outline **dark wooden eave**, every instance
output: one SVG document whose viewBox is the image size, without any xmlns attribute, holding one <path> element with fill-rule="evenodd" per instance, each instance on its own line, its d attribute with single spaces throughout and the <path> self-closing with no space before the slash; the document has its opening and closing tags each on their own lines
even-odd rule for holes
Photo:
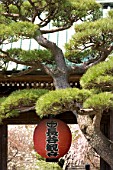
<svg viewBox="0 0 113 170">
<path fill-rule="evenodd" d="M 31 88 L 43 88 L 51 90 L 55 89 L 53 82 L 53 81 L 52 77 L 42 72 L 38 71 L 25 75 L 19 76 L 11 76 L 12 74 L 12 72 L 8 71 L 3 74 L 3 72 L 0 72 L 0 96 L 4 95 L 8 95 L 13 91 L 20 89 Z M 73 74 L 69 76 L 69 82 L 71 87 L 78 87 L 78 88 L 80 87 L 79 82 L 80 79 L 82 75 L 75 75 Z"/>
<path fill-rule="evenodd" d="M 38 116 L 37 115 L 35 111 L 35 110 L 31 111 L 25 113 L 21 113 L 18 117 L 14 117 L 8 118 L 3 120 L 3 124 L 5 125 L 5 124 L 7 125 L 8 124 L 12 125 L 17 124 L 38 124 L 41 120 L 45 119 L 49 119 L 48 118 L 47 116 L 43 117 L 43 119 L 42 119 Z M 67 112 L 56 115 L 54 118 L 59 119 L 63 121 L 68 124 L 77 124 L 76 116 L 70 111 L 67 111 Z"/>
<path fill-rule="evenodd" d="M 42 72 L 38 71 L 31 74 L 24 75 L 20 76 L 16 76 L 15 74 L 15 76 L 11 76 L 12 74 L 12 72 L 8 71 L 10 72 L 6 72 L 4 75 L 1 71 L 0 74 L 0 83 L 5 82 L 3 83 L 8 82 L 6 83 L 13 82 L 48 82 L 52 83 L 53 81 L 52 77 Z M 76 75 L 72 74 L 69 76 L 69 82 L 78 82 L 80 79 L 82 75 L 78 75 L 80 74 Z"/>
</svg>

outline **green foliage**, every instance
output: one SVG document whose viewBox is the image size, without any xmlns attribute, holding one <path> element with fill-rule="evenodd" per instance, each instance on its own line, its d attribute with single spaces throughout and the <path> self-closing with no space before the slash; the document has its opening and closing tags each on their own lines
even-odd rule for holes
<svg viewBox="0 0 113 170">
<path fill-rule="evenodd" d="M 1 97 L 0 100 L 0 104 L 1 106 L 2 102 L 4 102 L 6 98 L 7 97 Z"/>
<path fill-rule="evenodd" d="M 15 14 L 20 14 L 20 16 L 24 17 L 22 18 L 28 17 L 26 18 L 32 17 L 34 10 L 33 6 L 30 4 L 28 0 L 19 0 L 15 2 L 13 1 L 8 1 L 8 3 L 4 1 L 1 3 L 1 6 L 6 8 L 4 9 L 10 13 Z M 33 1 L 34 4 L 35 2 L 35 6 L 39 8 L 36 9 L 43 8 L 44 8 L 45 0 L 40 1 L 38 2 L 34 0 Z"/>
<path fill-rule="evenodd" d="M 27 39 L 27 37 L 31 38 L 34 37 L 35 33 L 36 34 L 38 27 L 38 26 L 29 22 L 25 21 L 20 21 L 22 22 L 12 22 L 7 25 L 5 24 L 1 24 L 0 39 L 7 40 L 10 42 L 12 42 L 12 38 L 13 36 L 13 41 L 17 41 L 19 38 L 23 36 L 24 38 L 26 37 Z"/>
<path fill-rule="evenodd" d="M 73 37 L 77 42 L 77 38 L 79 42 L 81 40 L 79 39 L 84 40 L 85 37 L 88 40 L 89 40 L 88 36 L 92 37 L 93 36 L 97 36 L 93 38 L 95 38 L 100 37 L 102 40 L 102 33 L 106 34 L 108 33 L 108 31 L 112 33 L 112 28 L 113 20 L 108 17 L 109 18 L 103 18 L 93 22 L 89 22 L 87 21 L 79 25 L 76 25 L 75 27 L 75 31 L 78 33 Z M 83 35 L 84 37 L 82 37 Z M 107 30 L 107 33 L 106 32 Z"/>
<path fill-rule="evenodd" d="M 12 36 L 14 35 L 14 34 L 10 27 L 6 26 L 5 24 L 1 24 L 0 38 L 1 39 L 8 39 Z"/>
<path fill-rule="evenodd" d="M 18 14 L 19 12 L 19 10 L 17 6 L 13 4 L 10 4 L 9 7 L 9 11 L 10 13 L 14 13 Z"/>
<path fill-rule="evenodd" d="M 62 168 L 56 163 L 46 162 L 42 160 L 43 161 L 37 161 L 37 163 L 38 167 L 42 170 L 62 170 Z"/>
<path fill-rule="evenodd" d="M 98 19 L 103 17 L 103 11 L 101 7 L 99 11 L 97 7 L 97 11 L 96 9 L 92 15 L 93 16 L 88 18 L 88 17 L 85 18 L 86 22 L 87 20 L 92 21 L 94 21 Z"/>
<path fill-rule="evenodd" d="M 96 50 L 88 49 L 82 50 L 78 50 L 74 48 L 72 50 L 72 47 L 67 44 L 64 46 L 69 49 L 65 52 L 65 57 L 72 62 L 76 64 L 81 64 L 79 63 L 87 62 L 89 60 L 93 59 L 93 57 L 97 57 L 98 52 Z M 70 49 L 71 47 L 71 51 Z"/>
<path fill-rule="evenodd" d="M 83 103 L 83 107 L 86 108 L 93 108 L 94 110 L 103 112 L 104 110 L 113 109 L 113 75 L 113 56 L 112 56 L 110 57 L 109 57 L 108 61 L 105 61 L 98 64 L 94 66 L 87 70 L 87 71 L 82 77 L 80 81 L 82 88 L 90 89 L 91 90 L 92 88 L 93 95 L 86 99 L 87 100 Z"/>
<path fill-rule="evenodd" d="M 39 169 L 44 170 L 62 170 L 62 168 L 59 168 L 61 167 L 57 164 L 59 163 L 47 162 L 46 163 L 46 159 L 41 156 L 40 155 L 36 153 L 37 163 L 36 163 L 39 168 Z"/>
<path fill-rule="evenodd" d="M 0 110 L 0 118 L 7 117 L 9 117 L 18 116 L 19 112 L 18 113 L 18 109 L 24 106 L 24 107 L 27 106 L 31 106 L 35 105 L 37 99 L 42 95 L 48 92 L 48 90 L 42 89 L 25 89 L 23 90 L 19 90 L 15 91 L 5 99 L 3 99 L 2 103 L 1 101 Z"/>
<path fill-rule="evenodd" d="M 22 5 L 21 6 L 21 11 L 22 15 L 29 17 L 33 16 L 32 15 L 33 9 L 29 1 L 23 1 Z"/>
<path fill-rule="evenodd" d="M 113 18 L 113 9 L 112 9 L 108 12 L 109 16 L 109 17 Z"/>
<path fill-rule="evenodd" d="M 7 25 L 12 22 L 11 21 L 10 19 L 5 17 L 6 16 L 0 15 L 0 24 L 5 24 Z M 0 3 L 0 13 L 3 12 L 4 12 L 4 10 L 2 6 L 1 5 Z"/>
<path fill-rule="evenodd" d="M 74 15 L 78 15 L 79 12 L 80 18 L 85 17 L 88 12 L 88 11 L 90 7 L 90 12 L 93 11 L 97 10 L 95 11 L 99 10 L 100 7 L 98 3 L 97 5 L 94 0 L 81 0 L 77 1 L 73 0 L 72 2 L 71 0 L 71 3 L 74 9 L 72 12 Z"/>
<path fill-rule="evenodd" d="M 35 61 L 39 61 L 43 63 L 43 62 L 47 63 L 51 63 L 52 59 L 53 59 L 52 56 L 51 52 L 48 50 L 43 50 L 39 49 L 38 51 L 38 49 L 26 51 L 27 50 L 23 50 L 18 48 L 13 48 L 15 49 L 10 49 L 6 51 L 9 53 L 10 57 L 19 59 L 20 60 L 25 61 L 29 61 L 33 62 Z"/>
<path fill-rule="evenodd" d="M 1 97 L 0 100 L 0 109 L 2 104 L 5 100 L 6 98 L 6 97 Z M 2 122 L 3 117 L 4 119 L 4 114 L 3 116 L 1 112 L 0 114 L 0 125 Z"/>
<path fill-rule="evenodd" d="M 21 34 L 21 36 L 30 37 L 30 38 L 33 37 L 38 28 L 38 26 L 29 22 L 25 21 L 20 21 L 22 22 L 18 22 L 14 23 L 16 22 L 11 23 L 10 27 L 11 25 L 11 28 L 15 34 L 16 36 L 16 34 L 20 36 Z"/>
<path fill-rule="evenodd" d="M 93 95 L 87 99 L 84 103 L 84 108 L 94 108 L 92 109 L 97 110 L 103 112 L 104 110 L 113 109 L 113 94 L 108 92 L 105 92 L 101 93 Z"/>
<path fill-rule="evenodd" d="M 76 62 L 80 56 L 80 58 L 82 61 L 84 57 L 85 59 L 90 56 L 90 57 L 95 58 L 97 57 L 98 58 L 101 52 L 102 53 L 104 48 L 105 49 L 106 49 L 110 47 L 112 43 L 113 39 L 113 19 L 109 17 L 105 18 L 98 19 L 97 21 L 95 21 L 91 22 L 87 21 L 81 24 L 76 25 L 75 28 L 75 32 L 77 32 L 73 35 L 71 40 L 65 45 L 66 51 L 65 56 L 66 54 L 66 58 L 72 59 L 71 60 Z"/>
<path fill-rule="evenodd" d="M 100 83 L 105 83 L 102 85 L 105 85 L 105 88 L 109 85 L 110 87 L 110 85 L 113 86 L 113 76 L 112 78 L 113 72 L 113 57 L 112 57 L 107 61 L 102 62 L 97 65 L 94 66 L 89 69 L 88 70 L 86 73 L 87 74 L 84 74 L 80 81 L 80 83 L 83 88 L 89 88 L 87 89 L 95 88 L 99 88 L 97 87 L 102 88 L 99 86 L 103 84 Z M 104 87 L 104 86 L 102 87 L 103 89 Z"/>
<path fill-rule="evenodd" d="M 42 27 L 43 24 L 41 24 L 40 20 L 42 21 L 47 17 L 49 22 L 50 21 L 52 20 L 54 25 L 58 27 L 60 26 L 71 25 L 74 21 L 84 17 L 89 14 L 88 13 L 89 11 L 90 15 L 92 13 L 100 8 L 99 4 L 96 3 L 95 0 L 70 0 L 51 0 L 53 1 L 43 0 L 39 1 L 33 0 L 31 4 L 30 1 L 26 0 L 19 0 L 15 2 L 11 1 L 8 1 L 8 4 L 6 1 L 2 1 L 0 5 L 1 5 L 2 9 L 5 9 L 5 12 L 7 12 L 11 14 L 16 14 L 16 17 L 11 17 L 15 20 L 19 20 L 18 19 L 23 21 L 28 20 L 30 20 L 31 17 L 32 19 L 35 14 L 39 19 L 40 24 L 38 24 Z M 10 16 L 7 18 L 11 18 Z M 43 18 L 42 16 L 43 14 Z M 45 14 L 45 18 L 44 16 Z"/>
<path fill-rule="evenodd" d="M 88 15 L 89 10 L 91 12 L 92 12 L 99 10 L 100 6 L 101 5 L 97 4 L 94 0 L 70 0 L 72 1 L 68 0 L 64 0 L 60 1 L 60 6 L 59 3 L 57 8 L 59 7 L 57 15 L 53 18 L 53 25 L 57 26 L 59 26 L 57 27 L 62 26 L 69 23 L 69 25 L 71 21 L 75 18 L 75 20 L 77 20 L 83 18 L 87 15 Z"/>
<path fill-rule="evenodd" d="M 36 107 L 36 112 L 40 117 L 44 117 L 42 116 L 51 114 L 55 115 L 58 114 L 64 112 L 62 111 L 70 110 L 71 105 L 72 107 L 76 107 L 76 102 L 81 103 L 91 95 L 91 92 L 86 90 L 80 90 L 76 88 L 66 88 L 68 89 L 63 89 L 52 91 L 51 91 L 48 93 L 44 95 L 37 100 Z"/>
<path fill-rule="evenodd" d="M 37 153 L 36 152 L 36 156 L 37 160 L 42 161 L 46 161 L 46 158 L 44 158 L 40 155 Z"/>
<path fill-rule="evenodd" d="M 96 78 L 92 86 L 91 85 L 91 89 L 92 87 L 98 89 L 100 91 L 112 91 L 113 89 L 113 76 L 107 75 L 103 76 L 100 76 Z"/>
</svg>

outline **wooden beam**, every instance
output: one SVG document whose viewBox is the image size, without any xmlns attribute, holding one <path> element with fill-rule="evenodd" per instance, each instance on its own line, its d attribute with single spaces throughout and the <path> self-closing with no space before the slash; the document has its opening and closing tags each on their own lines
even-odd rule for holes
<svg viewBox="0 0 113 170">
<path fill-rule="evenodd" d="M 109 165 L 101 158 L 100 161 L 100 170 L 111 170 Z"/>
<path fill-rule="evenodd" d="M 19 76 L 11 77 L 11 75 L 8 76 L 10 77 L 6 77 L 6 75 L 0 74 L 0 82 L 33 82 L 37 81 L 46 82 L 53 82 L 53 81 L 52 77 L 46 74 L 44 74 L 38 73 L 34 75 L 28 74 L 30 75 Z M 70 81 L 73 82 L 78 82 L 80 79 L 82 75 L 70 75 L 69 78 L 69 83 Z"/>
<path fill-rule="evenodd" d="M 30 112 L 22 113 L 17 117 L 8 118 L 3 120 L 3 124 L 13 124 L 11 125 L 16 124 L 38 124 L 42 119 L 38 116 L 37 115 L 35 111 L 28 111 Z M 55 118 L 59 119 L 63 121 L 68 124 L 77 124 L 77 120 L 76 117 L 72 112 L 68 111 L 67 112 L 56 115 Z M 45 116 L 43 119 L 49 118 Z"/>
<path fill-rule="evenodd" d="M 7 170 L 7 125 L 0 125 L 0 170 Z"/>
</svg>

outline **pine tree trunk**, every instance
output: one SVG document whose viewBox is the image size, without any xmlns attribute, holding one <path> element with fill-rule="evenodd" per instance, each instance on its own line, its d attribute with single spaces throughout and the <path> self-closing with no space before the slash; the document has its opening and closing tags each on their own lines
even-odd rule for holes
<svg viewBox="0 0 113 170">
<path fill-rule="evenodd" d="M 101 115 L 99 114 L 97 114 L 93 119 L 89 116 L 88 115 L 78 116 L 78 119 L 77 120 L 80 128 L 87 140 L 92 147 L 97 153 L 97 154 L 101 156 L 102 159 L 103 157 L 103 161 L 104 160 L 109 164 L 112 169 L 113 167 L 113 142 L 111 141 L 106 137 L 102 133 L 100 129 Z"/>
<path fill-rule="evenodd" d="M 68 79 L 66 74 L 63 74 L 59 76 L 54 76 L 53 78 L 53 82 L 56 89 L 63 89 L 71 87 L 70 86 L 67 79 Z"/>
</svg>

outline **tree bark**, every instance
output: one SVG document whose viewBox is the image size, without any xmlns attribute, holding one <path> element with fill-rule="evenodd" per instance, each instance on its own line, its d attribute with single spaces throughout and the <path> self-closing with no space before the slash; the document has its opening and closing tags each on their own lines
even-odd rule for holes
<svg viewBox="0 0 113 170">
<path fill-rule="evenodd" d="M 56 89 L 64 89 L 70 87 L 70 86 L 67 80 L 68 80 L 68 78 L 66 74 L 64 74 L 57 76 L 53 76 L 53 82 Z"/>
<path fill-rule="evenodd" d="M 41 35 L 36 37 L 35 36 L 35 40 L 42 46 L 45 47 L 45 48 L 50 50 L 54 58 L 55 63 L 56 67 L 56 68 L 51 70 L 50 72 L 49 68 L 47 73 L 47 71 L 45 68 L 46 73 L 51 75 L 52 76 L 54 85 L 56 89 L 65 88 L 70 87 L 68 81 L 68 69 L 65 62 L 64 55 L 61 49 L 54 43 L 48 40 Z"/>
<path fill-rule="evenodd" d="M 93 119 L 89 116 L 87 115 L 82 116 L 78 116 L 78 123 L 84 135 L 90 144 L 97 153 L 98 154 L 111 166 L 112 169 L 113 167 L 113 142 L 109 140 L 109 139 L 104 136 L 100 130 L 100 124 L 101 118 L 101 114 L 95 114 L 95 115 Z"/>
</svg>

